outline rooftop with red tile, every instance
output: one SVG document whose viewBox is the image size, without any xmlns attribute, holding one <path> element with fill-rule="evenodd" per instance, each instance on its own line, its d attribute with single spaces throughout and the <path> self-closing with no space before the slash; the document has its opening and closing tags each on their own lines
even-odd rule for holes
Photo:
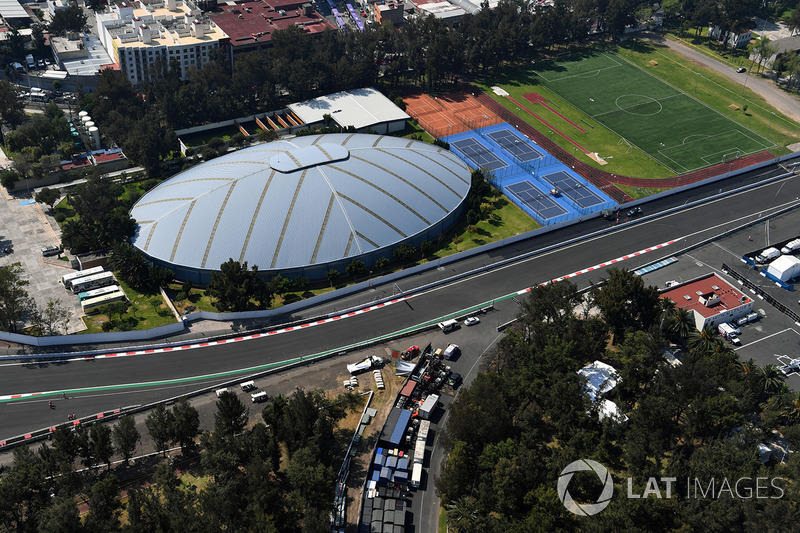
<svg viewBox="0 0 800 533">
<path fill-rule="evenodd" d="M 296 0 L 249 0 L 231 5 L 221 4 L 218 11 L 210 13 L 210 17 L 217 26 L 230 36 L 232 46 L 254 45 L 258 42 L 270 41 L 273 33 L 279 30 L 283 30 L 298 24 L 307 33 L 317 33 L 334 28 L 325 18 L 316 11 L 311 11 L 310 15 L 305 15 L 302 5 L 310 3 Z"/>
<path fill-rule="evenodd" d="M 711 274 L 706 277 L 680 286 L 661 293 L 660 298 L 669 298 L 680 308 L 694 311 L 707 318 L 714 316 L 726 310 L 735 308 L 748 303 L 751 299 L 715 274 Z"/>
</svg>

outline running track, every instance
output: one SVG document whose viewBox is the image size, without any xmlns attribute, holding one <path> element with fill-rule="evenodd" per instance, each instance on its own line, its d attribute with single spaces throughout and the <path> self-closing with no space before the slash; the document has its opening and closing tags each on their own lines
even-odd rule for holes
<svg viewBox="0 0 800 533">
<path fill-rule="evenodd" d="M 617 184 L 649 188 L 673 188 L 704 180 L 708 178 L 775 158 L 768 150 L 740 158 L 730 163 L 719 164 L 688 173 L 667 178 L 640 178 L 624 176 L 609 173 L 591 166 L 578 159 L 525 122 L 519 125 L 519 130 L 561 161 L 573 167 L 576 172 L 620 203 L 631 202 L 632 198 L 616 187 Z M 474 93 L 479 102 L 488 108 L 506 122 L 516 125 L 515 115 L 496 100 L 476 87 L 469 87 L 468 91 Z"/>
</svg>

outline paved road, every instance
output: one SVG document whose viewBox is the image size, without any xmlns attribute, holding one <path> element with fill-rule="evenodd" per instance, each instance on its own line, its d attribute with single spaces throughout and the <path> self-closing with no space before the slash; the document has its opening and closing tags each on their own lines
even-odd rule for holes
<svg viewBox="0 0 800 533">
<path fill-rule="evenodd" d="M 685 42 L 667 39 L 660 35 L 646 32 L 647 37 L 654 42 L 665 45 L 672 50 L 703 66 L 711 69 L 727 77 L 733 81 L 744 85 L 747 78 L 746 87 L 757 93 L 780 112 L 800 123 L 800 98 L 786 92 L 777 86 L 771 80 L 747 73 L 737 73 L 733 67 L 714 58 L 704 54 Z"/>
<path fill-rule="evenodd" d="M 329 350 L 412 326 L 546 281 L 674 239 L 677 243 L 660 251 L 619 263 L 626 267 L 636 267 L 734 226 L 762 217 L 777 206 L 794 205 L 800 197 L 800 178 L 796 177 L 704 205 L 635 225 L 627 225 L 610 233 L 544 253 L 522 261 L 416 295 L 408 301 L 342 320 L 255 340 L 191 350 L 130 357 L 67 362 L 22 364 L 10 362 L 0 365 L 0 395 L 5 394 L 73 390 L 102 385 L 103 390 L 70 394 L 72 412 L 91 413 L 177 395 L 203 384 L 219 382 L 224 378 L 202 377 L 214 373 L 239 370 Z M 47 397 L 0 404 L 0 439 L 63 421 L 63 414 L 47 410 Z M 486 316 L 489 325 L 493 327 L 515 313 L 516 304 L 512 299 L 497 303 L 497 312 Z M 579 275 L 575 280 L 581 287 L 598 279 L 603 271 Z M 510 251 L 499 250 L 484 255 L 484 259 L 501 258 Z M 445 274 L 435 270 L 409 283 Z M 168 379 L 193 381 L 151 384 L 145 382 Z M 306 312 L 319 314 L 326 305 Z M 480 265 L 481 257 L 470 259 Z M 349 300 L 354 301 L 364 296 L 353 296 Z"/>
</svg>

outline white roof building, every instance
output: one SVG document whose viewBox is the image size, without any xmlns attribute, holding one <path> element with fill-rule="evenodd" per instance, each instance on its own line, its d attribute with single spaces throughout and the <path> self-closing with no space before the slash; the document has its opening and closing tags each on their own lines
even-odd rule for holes
<svg viewBox="0 0 800 533">
<path fill-rule="evenodd" d="M 586 390 L 592 401 L 596 401 L 597 397 L 613 389 L 621 380 L 615 368 L 598 360 L 584 367 L 578 371 L 579 375 L 587 380 L 586 386 Z"/>
<path fill-rule="evenodd" d="M 175 60 L 180 67 L 181 79 L 187 79 L 189 68 L 199 68 L 209 62 L 209 53 L 220 46 L 220 40 L 227 39 L 228 35 L 207 18 L 201 18 L 201 11 L 189 1 L 168 0 L 164 2 L 125 2 L 111 6 L 109 10 L 96 14 L 97 29 L 102 45 L 134 85 L 146 81 L 151 67 L 160 59 L 171 65 Z"/>
<path fill-rule="evenodd" d="M 0 0 L 0 15 L 5 19 L 20 19 L 29 18 L 29 15 L 17 0 Z"/>
<path fill-rule="evenodd" d="M 397 106 L 385 96 L 374 88 L 363 88 L 331 94 L 287 106 L 297 117 L 310 126 L 323 122 L 324 115 L 329 115 L 337 125 L 343 128 L 353 126 L 359 131 L 373 130 L 380 135 L 402 130 L 410 116 Z"/>
</svg>

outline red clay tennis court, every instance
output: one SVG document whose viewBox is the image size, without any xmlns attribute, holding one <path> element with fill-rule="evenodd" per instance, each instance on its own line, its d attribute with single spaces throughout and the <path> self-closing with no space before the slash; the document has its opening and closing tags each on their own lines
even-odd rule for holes
<svg viewBox="0 0 800 533">
<path fill-rule="evenodd" d="M 500 119 L 473 96 L 467 93 L 456 93 L 435 97 L 420 93 L 416 93 L 403 97 L 407 106 L 406 112 L 417 120 L 420 125 L 433 136 L 438 138 L 495 124 L 500 123 Z"/>
</svg>

